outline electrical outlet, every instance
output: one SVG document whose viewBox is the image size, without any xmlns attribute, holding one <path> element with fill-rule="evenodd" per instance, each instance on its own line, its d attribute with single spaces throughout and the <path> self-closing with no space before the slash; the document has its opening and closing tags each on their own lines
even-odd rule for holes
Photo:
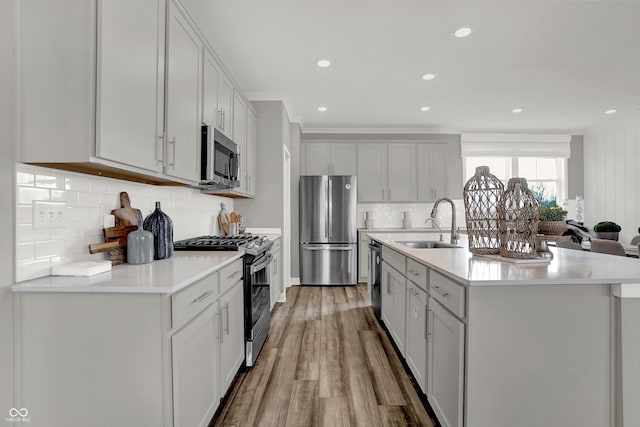
<svg viewBox="0 0 640 427">
<path fill-rule="evenodd" d="M 33 208 L 33 212 L 32 216 L 33 220 L 33 229 L 43 229 L 66 228 L 66 210 L 67 205 L 66 202 L 62 202 L 40 201 L 34 200 L 32 204 Z"/>
</svg>

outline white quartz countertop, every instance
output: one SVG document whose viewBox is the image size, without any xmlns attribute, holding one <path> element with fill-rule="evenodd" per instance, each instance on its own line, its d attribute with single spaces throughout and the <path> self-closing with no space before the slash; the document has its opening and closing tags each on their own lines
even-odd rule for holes
<svg viewBox="0 0 640 427">
<path fill-rule="evenodd" d="M 60 292 L 149 293 L 172 294 L 184 288 L 243 256 L 243 251 L 176 251 L 171 258 L 140 265 L 122 264 L 113 267 L 112 271 L 88 277 L 54 276 L 49 276 L 20 283 L 12 286 L 11 290 L 15 292 Z"/>
<path fill-rule="evenodd" d="M 432 233 L 380 233 L 373 230 L 368 235 L 375 240 L 466 285 L 537 285 L 560 284 L 625 284 L 640 283 L 640 259 L 603 254 L 560 248 L 549 248 L 555 256 L 550 264 L 524 265 L 478 257 L 469 252 L 467 236 L 463 234 L 458 244 L 459 248 L 417 249 L 407 247 L 397 242 L 415 240 L 438 240 Z M 445 234 L 445 242 L 448 242 L 449 236 Z"/>
</svg>

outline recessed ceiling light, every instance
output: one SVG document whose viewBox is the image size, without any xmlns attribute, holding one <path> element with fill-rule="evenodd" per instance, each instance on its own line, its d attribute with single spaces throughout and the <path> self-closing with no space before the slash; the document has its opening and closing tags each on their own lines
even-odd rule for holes
<svg viewBox="0 0 640 427">
<path fill-rule="evenodd" d="M 471 28 L 467 27 L 463 27 L 458 29 L 454 32 L 454 36 L 460 38 L 466 37 L 471 34 L 472 30 Z"/>
<path fill-rule="evenodd" d="M 522 112 L 525 111 L 521 108 L 516 108 L 512 110 L 512 112 L 517 114 Z"/>
<path fill-rule="evenodd" d="M 329 60 L 323 59 L 318 61 L 317 64 L 319 67 L 324 68 L 328 67 L 332 64 L 331 63 Z"/>
<path fill-rule="evenodd" d="M 421 108 L 420 106 L 420 111 L 424 112 L 429 111 L 431 107 L 427 106 L 422 106 Z"/>
<path fill-rule="evenodd" d="M 610 109 L 608 110 L 607 110 L 603 113 L 608 114 L 614 114 L 618 111 L 615 109 Z"/>
<path fill-rule="evenodd" d="M 321 112 L 325 112 L 327 111 L 327 107 L 323 106 L 321 106 L 316 109 Z"/>
<path fill-rule="evenodd" d="M 422 77 L 423 80 L 428 80 L 426 81 L 433 80 L 436 76 L 436 75 L 431 73 L 426 73 L 428 74 L 424 74 Z"/>
</svg>

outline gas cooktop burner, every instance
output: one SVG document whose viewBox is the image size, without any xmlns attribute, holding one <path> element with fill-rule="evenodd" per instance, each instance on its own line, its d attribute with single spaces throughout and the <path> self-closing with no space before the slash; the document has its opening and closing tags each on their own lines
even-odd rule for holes
<svg viewBox="0 0 640 427">
<path fill-rule="evenodd" d="M 174 242 L 174 250 L 207 251 L 236 251 L 240 249 L 244 249 L 248 253 L 254 254 L 258 252 L 266 251 L 272 245 L 268 238 L 249 234 L 235 236 L 204 236 L 182 240 Z"/>
</svg>

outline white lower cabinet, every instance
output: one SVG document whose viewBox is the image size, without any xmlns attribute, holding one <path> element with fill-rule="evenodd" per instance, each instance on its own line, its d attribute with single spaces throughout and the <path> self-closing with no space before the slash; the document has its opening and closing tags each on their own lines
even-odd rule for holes
<svg viewBox="0 0 640 427">
<path fill-rule="evenodd" d="M 220 381 L 223 391 L 227 389 L 244 360 L 244 331 L 243 290 L 242 277 L 240 277 L 236 284 L 226 293 L 220 297 L 219 302 L 220 323 L 219 327 L 220 345 Z"/>
<path fill-rule="evenodd" d="M 21 386 L 19 400 L 22 407 L 37 408 L 37 425 L 92 426 L 117 426 L 202 427 L 208 425 L 244 359 L 243 262 L 240 258 L 175 293 L 77 292 L 33 292 L 15 293 L 20 312 L 19 355 L 22 369 L 17 374 L 17 381 Z M 69 415 L 69 401 L 78 407 Z"/>
<path fill-rule="evenodd" d="M 171 337 L 172 349 L 174 427 L 186 427 L 207 425 L 217 408 L 219 401 L 218 353 L 219 323 L 217 303 L 211 305 Z"/>
<path fill-rule="evenodd" d="M 411 282 L 408 282 L 407 287 L 406 333 L 406 361 L 422 391 L 426 394 L 427 388 L 427 313 L 428 296 L 426 292 Z"/>
<path fill-rule="evenodd" d="M 385 262 L 382 263 L 382 319 L 390 332 L 391 336 L 402 355 L 405 356 L 405 331 L 406 289 L 406 281 L 405 277 Z"/>
<path fill-rule="evenodd" d="M 443 427 L 461 427 L 463 423 L 464 373 L 464 353 L 465 326 L 463 322 L 448 311 L 436 299 L 430 298 L 429 303 L 430 321 L 428 351 L 428 377 L 427 398 L 438 419 Z"/>
</svg>

